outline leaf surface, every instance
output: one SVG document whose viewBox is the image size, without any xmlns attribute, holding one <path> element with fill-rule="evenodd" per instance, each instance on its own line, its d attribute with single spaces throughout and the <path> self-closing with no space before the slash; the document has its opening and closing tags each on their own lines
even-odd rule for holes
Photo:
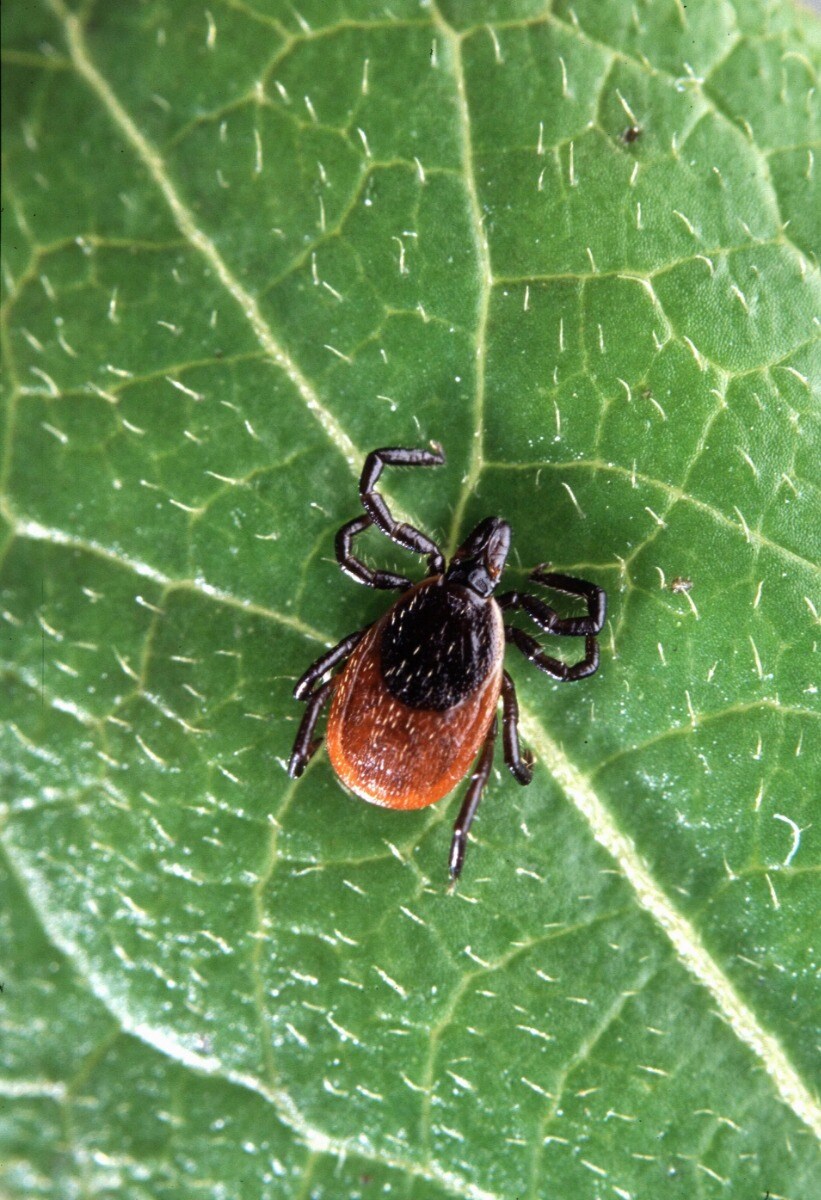
<svg viewBox="0 0 821 1200">
<path fill-rule="evenodd" d="M 819 493 L 818 24 L 787 4 L 596 0 L 435 5 L 336 3 L 78 5 L 6 5 L 4 265 L 2 831 L 4 883 L 4 1186 L 11 1195 L 486 1198 L 808 1196 L 819 1169 L 817 990 Z M 447 894 L 444 865 L 457 798 L 412 815 L 378 811 L 343 794 L 322 754 L 296 784 L 284 770 L 299 716 L 292 682 L 322 649 L 380 615 L 388 600 L 341 577 L 332 555 L 335 530 L 357 513 L 356 477 L 368 449 L 436 440 L 447 448 L 445 469 L 385 473 L 389 501 L 452 551 L 477 519 L 498 512 L 514 525 L 509 588 L 543 560 L 606 586 L 610 604 L 599 675 L 568 688 L 510 657 L 537 771 L 525 790 L 498 764 L 482 806 L 459 891 Z M 415 564 L 369 532 L 367 561 L 414 572 Z"/>
</svg>

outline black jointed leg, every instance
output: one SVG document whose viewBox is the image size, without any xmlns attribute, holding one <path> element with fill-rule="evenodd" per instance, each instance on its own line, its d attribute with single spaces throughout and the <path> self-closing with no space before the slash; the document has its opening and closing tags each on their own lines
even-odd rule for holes
<svg viewBox="0 0 821 1200">
<path fill-rule="evenodd" d="M 581 597 L 586 601 L 591 628 L 578 631 L 585 634 L 599 633 L 603 627 L 606 615 L 606 593 L 601 587 L 583 579 L 546 570 L 543 564 L 534 570 L 530 576 L 531 581 L 539 583 L 568 595 Z"/>
<path fill-rule="evenodd" d="M 308 762 L 321 744 L 321 739 L 313 739 L 313 734 L 321 709 L 330 697 L 334 682 L 332 678 L 311 694 L 308 699 L 308 706 L 300 724 L 289 761 L 288 773 L 291 778 L 298 778 L 303 772 Z"/>
<path fill-rule="evenodd" d="M 497 727 L 497 721 L 494 717 L 485 740 L 479 759 L 473 772 L 469 786 L 455 823 L 449 858 L 450 881 L 455 882 L 462 870 L 467 846 L 467 836 L 482 796 L 492 765 Z"/>
<path fill-rule="evenodd" d="M 336 557 L 344 572 L 357 581 L 375 589 L 396 590 L 405 590 L 411 586 L 411 579 L 391 572 L 371 569 L 352 554 L 353 538 L 373 524 L 372 519 L 366 515 L 354 519 L 342 526 L 336 535 L 335 544 Z"/>
<path fill-rule="evenodd" d="M 294 688 L 293 695 L 298 700 L 308 700 L 315 691 L 314 684 L 333 667 L 337 665 L 342 659 L 348 656 L 371 626 L 367 626 L 344 638 L 333 647 L 318 657 L 308 668 L 299 679 Z"/>
<path fill-rule="evenodd" d="M 560 617 L 556 611 L 539 598 L 530 594 L 516 591 L 503 594 L 496 599 L 502 609 L 525 611 L 544 632 L 564 636 L 588 636 L 598 634 L 603 626 L 606 613 L 606 594 L 603 589 L 587 581 L 574 577 L 546 571 L 540 567 L 530 574 L 531 580 L 569 595 L 580 597 L 586 601 L 588 612 L 586 617 Z"/>
<path fill-rule="evenodd" d="M 522 753 L 519 742 L 518 729 L 519 710 L 514 683 L 508 672 L 504 670 L 502 682 L 503 718 L 503 746 L 505 763 L 520 784 L 525 785 L 531 783 L 532 775 L 533 754 L 528 750 Z"/>
<path fill-rule="evenodd" d="M 599 663 L 599 649 L 595 635 L 586 636 L 585 656 L 580 662 L 570 665 L 548 655 L 534 638 L 522 630 L 511 626 L 505 626 L 506 641 L 517 647 L 534 665 L 555 679 L 565 682 L 575 681 L 591 675 L 597 671 Z"/>
<path fill-rule="evenodd" d="M 374 489 L 385 465 L 409 466 L 439 466 L 445 463 L 444 451 L 438 443 L 431 443 L 433 450 L 409 448 L 388 447 L 374 450 L 366 458 L 359 485 L 360 497 L 365 511 L 373 523 L 395 543 L 413 552 L 427 556 L 430 574 L 441 574 L 445 568 L 445 561 L 441 551 L 433 540 L 413 526 L 395 520 L 382 496 Z"/>
</svg>

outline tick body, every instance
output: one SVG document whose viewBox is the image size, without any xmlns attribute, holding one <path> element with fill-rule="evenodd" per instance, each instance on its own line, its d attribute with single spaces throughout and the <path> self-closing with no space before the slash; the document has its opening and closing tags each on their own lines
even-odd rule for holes
<svg viewBox="0 0 821 1200">
<path fill-rule="evenodd" d="M 299 777 L 320 743 L 313 735 L 323 706 L 330 701 L 327 735 L 329 759 L 341 782 L 359 797 L 385 808 L 418 809 L 442 799 L 470 772 L 470 782 L 454 828 L 448 867 L 453 880 L 461 873 L 469 830 L 491 768 L 497 729 L 497 710 L 502 700 L 504 760 L 520 784 L 531 782 L 532 756 L 519 750 L 518 709 L 513 681 L 504 669 L 505 643 L 514 644 L 534 665 L 557 680 L 574 681 L 595 673 L 599 659 L 596 637 L 604 622 L 606 601 L 604 590 L 586 581 L 537 569 L 531 580 L 585 600 L 587 615 L 562 618 L 539 597 L 514 591 L 493 597 L 510 548 L 511 527 L 499 517 L 488 517 L 475 528 L 447 565 L 437 545 L 421 531 L 395 520 L 375 486 L 384 465 L 437 466 L 445 463 L 442 449 L 434 443 L 433 450 L 385 448 L 369 454 L 359 483 L 364 514 L 341 527 L 336 539 L 336 555 L 344 572 L 370 587 L 400 591 L 399 600 L 374 624 L 350 635 L 315 661 L 298 681 L 293 694 L 308 704 L 290 758 L 289 775 Z M 429 575 L 419 583 L 390 572 L 372 570 L 352 554 L 353 538 L 373 524 L 400 546 L 427 558 Z M 535 638 L 504 620 L 505 611 L 522 610 L 545 633 L 585 637 L 584 658 L 572 666 L 547 655 Z"/>
<path fill-rule="evenodd" d="M 444 797 L 466 774 L 485 740 L 498 704 L 502 680 L 504 633 L 501 611 L 494 601 L 481 602 L 464 589 L 450 586 L 440 574 L 424 581 L 408 591 L 365 636 L 354 651 L 335 688 L 328 724 L 327 739 L 329 758 L 339 778 L 357 795 L 380 806 L 402 809 L 422 808 Z"/>
</svg>

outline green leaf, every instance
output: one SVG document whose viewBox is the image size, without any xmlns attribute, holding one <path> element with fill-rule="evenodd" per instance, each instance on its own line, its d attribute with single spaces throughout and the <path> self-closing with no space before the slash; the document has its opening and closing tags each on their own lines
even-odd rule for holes
<svg viewBox="0 0 821 1200">
<path fill-rule="evenodd" d="M 818 1058 L 810 1031 L 816 999 L 819 558 L 818 23 L 787 3 L 758 0 L 589 0 L 493 3 L 250 2 L 32 5 L 5 4 L 5 154 L 2 648 L 3 1046 L 0 1158 L 6 1195 L 481 1198 L 808 1197 L 819 1172 Z M 446 891 L 446 854 L 458 797 L 413 815 L 380 811 L 344 795 L 322 754 L 296 784 L 283 769 L 300 715 L 292 681 L 323 648 L 376 617 L 389 601 L 341 576 L 332 556 L 335 529 L 357 513 L 356 476 L 371 447 L 444 443 L 445 469 L 385 473 L 390 502 L 452 550 L 477 518 L 499 512 L 514 526 L 509 587 L 544 559 L 605 585 L 611 602 L 598 676 L 566 688 L 509 655 L 538 769 L 524 790 L 498 764 L 482 806 L 459 890 Z M 368 561 L 415 570 L 399 550 L 367 534 Z"/>
</svg>

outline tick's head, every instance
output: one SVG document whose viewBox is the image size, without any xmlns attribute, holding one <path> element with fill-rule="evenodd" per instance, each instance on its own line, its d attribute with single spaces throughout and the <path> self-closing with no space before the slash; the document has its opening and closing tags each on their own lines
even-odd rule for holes
<svg viewBox="0 0 821 1200">
<path fill-rule="evenodd" d="M 507 522 L 497 517 L 489 517 L 478 524 L 452 558 L 446 572 L 445 578 L 447 582 L 463 586 L 482 598 L 490 596 L 498 582 L 504 567 L 510 545 L 511 531 Z"/>
</svg>

